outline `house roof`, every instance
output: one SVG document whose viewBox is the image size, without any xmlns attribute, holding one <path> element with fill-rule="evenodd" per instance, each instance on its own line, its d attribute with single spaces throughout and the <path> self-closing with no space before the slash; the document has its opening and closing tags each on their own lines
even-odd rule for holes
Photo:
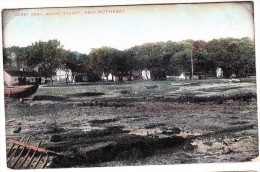
<svg viewBox="0 0 260 172">
<path fill-rule="evenodd" d="M 3 70 L 11 76 L 22 77 L 38 77 L 40 76 L 39 73 L 38 73 L 34 71 L 26 71 L 12 70 Z"/>
</svg>

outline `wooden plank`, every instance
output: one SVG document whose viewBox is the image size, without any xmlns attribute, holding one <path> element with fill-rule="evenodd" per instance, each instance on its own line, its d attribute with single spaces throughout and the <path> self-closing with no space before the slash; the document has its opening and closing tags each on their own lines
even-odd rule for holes
<svg viewBox="0 0 260 172">
<path fill-rule="evenodd" d="M 15 145 L 16 144 L 12 144 L 10 149 L 8 150 L 7 155 L 8 156 Z"/>
<path fill-rule="evenodd" d="M 25 168 L 28 168 L 32 162 L 37 151 L 38 150 L 34 150 L 33 154 L 30 159 L 28 164 L 27 164 Z M 40 141 L 39 144 L 37 146 L 38 148 L 41 144 L 41 143 Z"/>
<path fill-rule="evenodd" d="M 14 152 L 12 154 L 7 162 L 8 163 L 9 163 L 18 150 L 19 149 L 21 145 L 18 145 Z M 24 140 L 25 136 L 23 137 L 22 138 L 20 141 L 21 142 Z M 13 144 L 15 144 L 14 142 Z M 12 143 L 12 142 L 11 141 L 11 143 Z"/>
<path fill-rule="evenodd" d="M 29 155 L 32 150 L 30 149 L 27 153 L 25 157 L 19 165 L 18 168 L 20 169 L 26 161 L 28 159 Z"/>
<path fill-rule="evenodd" d="M 37 166 L 39 163 L 42 157 L 41 153 L 40 155 L 33 167 L 35 170 L 37 167 Z"/>
<path fill-rule="evenodd" d="M 48 154 L 42 165 L 42 169 L 46 167 L 49 156 Z"/>
<path fill-rule="evenodd" d="M 20 153 L 15 161 L 11 166 L 11 168 L 14 168 L 19 160 L 20 160 L 21 157 L 26 148 L 27 147 L 23 147 L 22 151 Z M 31 136 L 30 135 L 26 141 L 26 143 L 27 145 L 29 141 Z"/>
<path fill-rule="evenodd" d="M 27 147 L 26 148 L 34 150 L 40 153 L 45 153 L 51 155 L 56 155 L 60 156 L 63 155 L 63 154 L 48 150 L 44 149 L 45 148 L 40 148 L 37 146 L 28 145 L 22 142 L 21 142 L 14 140 L 10 140 L 10 142 L 23 147 Z"/>
</svg>

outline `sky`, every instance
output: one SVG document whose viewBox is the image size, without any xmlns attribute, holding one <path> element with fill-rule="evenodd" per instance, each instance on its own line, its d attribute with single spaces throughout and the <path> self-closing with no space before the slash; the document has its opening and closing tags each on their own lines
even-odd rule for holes
<svg viewBox="0 0 260 172">
<path fill-rule="evenodd" d="M 58 39 L 65 49 L 82 53 L 89 53 L 92 48 L 98 48 L 102 46 L 107 46 L 123 50 L 133 46 L 151 42 L 181 41 L 188 39 L 208 41 L 212 39 L 230 37 L 238 38 L 247 37 L 254 39 L 254 34 L 253 7 L 251 3 L 233 2 L 235 3 L 215 3 L 193 4 L 146 5 L 140 6 L 121 6 L 99 7 L 54 8 L 5 10 L 3 13 L 3 29 L 4 47 L 16 46 L 25 47 L 37 41 L 47 41 L 51 39 Z"/>
</svg>

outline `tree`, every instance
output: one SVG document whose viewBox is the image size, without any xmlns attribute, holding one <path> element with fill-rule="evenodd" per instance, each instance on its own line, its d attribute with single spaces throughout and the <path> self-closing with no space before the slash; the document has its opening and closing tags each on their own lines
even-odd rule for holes
<svg viewBox="0 0 260 172">
<path fill-rule="evenodd" d="M 119 81 L 121 81 L 123 80 L 123 76 L 125 76 L 129 73 L 128 72 L 127 57 L 126 58 L 125 53 L 116 49 L 112 49 L 110 53 L 110 59 L 108 65 L 108 69 L 113 75 L 117 75 L 119 77 Z"/>
<path fill-rule="evenodd" d="M 3 64 L 6 65 L 10 64 L 11 60 L 10 55 L 11 57 L 11 54 L 8 48 L 3 48 Z"/>
<path fill-rule="evenodd" d="M 113 49 L 112 48 L 103 46 L 104 47 L 98 48 L 93 48 L 89 54 L 90 59 L 91 63 L 91 64 L 95 69 L 95 71 L 94 72 L 100 76 L 101 76 L 103 72 L 108 73 L 109 71 L 109 63 L 111 59 L 111 51 L 113 51 Z"/>
<path fill-rule="evenodd" d="M 243 38 L 238 40 L 237 41 L 238 47 L 237 52 L 236 54 L 237 58 L 235 66 L 235 71 L 236 76 L 241 77 L 249 75 L 255 75 L 256 71 L 255 56 L 255 45 L 253 41 L 248 38 Z"/>
<path fill-rule="evenodd" d="M 233 74 L 236 74 L 238 77 L 247 75 L 245 74 L 248 73 L 255 73 L 255 54 L 254 43 L 248 38 L 237 39 L 231 38 L 223 38 L 219 39 L 216 39 L 212 40 L 207 43 L 207 50 L 208 54 L 210 54 L 216 66 L 222 67 L 224 76 L 228 78 L 229 77 Z"/>
<path fill-rule="evenodd" d="M 43 41 L 36 42 L 29 47 L 28 58 L 26 58 L 26 64 L 32 68 L 39 66 L 40 69 L 41 67 L 41 72 L 46 78 L 50 78 L 51 79 L 51 83 L 53 84 L 53 80 L 52 76 L 53 76 L 55 71 L 64 59 L 65 57 L 64 49 L 63 48 L 58 40 L 50 40 L 47 42 L 41 42 Z"/>
<path fill-rule="evenodd" d="M 11 46 L 13 47 L 5 48 L 3 50 L 3 61 L 6 67 L 12 68 L 14 69 L 25 68 L 27 67 L 25 63 L 26 58 L 28 58 L 28 47 L 23 47 Z"/>
</svg>

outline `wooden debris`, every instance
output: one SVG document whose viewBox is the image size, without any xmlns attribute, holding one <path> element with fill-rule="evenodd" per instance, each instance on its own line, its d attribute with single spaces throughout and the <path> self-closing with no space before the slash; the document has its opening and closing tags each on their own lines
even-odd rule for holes
<svg viewBox="0 0 260 172">
<path fill-rule="evenodd" d="M 50 156 L 62 156 L 62 154 L 57 152 L 52 151 L 39 147 L 41 146 L 41 142 L 39 142 L 37 146 L 30 145 L 29 142 L 31 138 L 30 136 L 26 139 L 25 135 L 20 141 L 12 140 L 9 141 L 10 145 L 11 144 L 10 148 L 7 152 L 7 166 L 10 168 L 15 169 L 36 168 L 44 168 L 47 166 L 48 160 Z"/>
</svg>

